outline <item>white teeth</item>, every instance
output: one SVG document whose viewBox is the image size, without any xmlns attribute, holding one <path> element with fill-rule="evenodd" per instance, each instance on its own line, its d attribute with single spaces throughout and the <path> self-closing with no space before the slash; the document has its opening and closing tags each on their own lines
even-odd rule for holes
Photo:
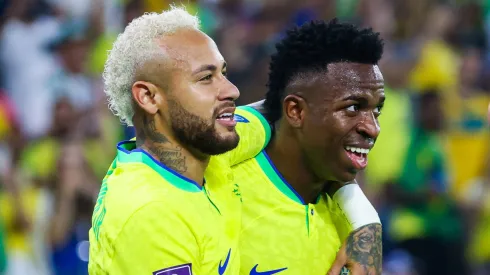
<svg viewBox="0 0 490 275">
<path fill-rule="evenodd" d="M 217 117 L 220 118 L 228 118 L 233 117 L 233 113 L 224 113 L 219 116 Z"/>
<path fill-rule="evenodd" d="M 370 149 L 361 148 L 355 147 L 346 146 L 345 149 L 354 153 L 368 154 L 370 151 Z"/>
</svg>

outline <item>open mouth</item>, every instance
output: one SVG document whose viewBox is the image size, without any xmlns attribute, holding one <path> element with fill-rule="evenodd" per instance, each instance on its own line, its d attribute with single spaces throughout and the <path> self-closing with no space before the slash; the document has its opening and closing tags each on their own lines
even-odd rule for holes
<svg viewBox="0 0 490 275">
<path fill-rule="evenodd" d="M 231 108 L 226 108 L 222 110 L 222 112 L 218 115 L 216 119 L 218 123 L 226 127 L 233 127 L 236 125 L 236 121 L 234 119 L 234 114 L 235 108 L 233 107 L 234 108 L 229 107 Z"/>
<path fill-rule="evenodd" d="M 217 118 L 217 120 L 234 120 L 234 113 L 224 113 L 220 115 Z"/>
<path fill-rule="evenodd" d="M 351 146 L 347 146 L 344 148 L 347 154 L 347 155 L 352 162 L 353 166 L 357 169 L 360 170 L 364 169 L 367 165 L 368 161 L 367 160 L 367 156 L 371 149 L 356 147 Z"/>
</svg>

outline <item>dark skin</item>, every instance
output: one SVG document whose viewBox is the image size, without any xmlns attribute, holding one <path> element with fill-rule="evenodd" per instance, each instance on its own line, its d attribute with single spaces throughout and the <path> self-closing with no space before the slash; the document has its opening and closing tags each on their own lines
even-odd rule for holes
<svg viewBox="0 0 490 275">
<path fill-rule="evenodd" d="M 358 229 L 349 235 L 344 245 L 345 249 L 342 248 L 339 252 L 333 267 L 329 272 L 329 274 L 339 274 L 341 268 L 347 262 L 346 266 L 350 270 L 352 275 L 363 274 L 377 275 L 382 274 L 382 229 L 380 224 L 369 224 Z"/>
<path fill-rule="evenodd" d="M 171 125 L 175 120 L 170 111 L 178 109 L 180 113 L 187 112 L 203 123 L 211 125 L 216 137 L 222 141 L 236 140 L 237 136 L 234 127 L 227 127 L 215 122 L 216 118 L 216 113 L 227 108 L 234 108 L 234 101 L 239 95 L 239 91 L 226 77 L 226 65 L 213 40 L 203 33 L 196 30 L 181 30 L 172 35 L 165 36 L 156 41 L 165 56 L 159 59 L 153 59 L 140 69 L 137 76 L 138 81 L 133 84 L 132 91 L 135 107 L 133 122 L 136 130 L 137 146 L 145 150 L 162 163 L 199 184 L 203 183 L 204 172 L 209 160 L 210 155 L 204 153 L 198 149 L 183 143 L 177 136 Z"/>
<path fill-rule="evenodd" d="M 209 156 L 192 147 L 186 146 L 178 139 L 171 125 L 172 119 L 169 111 L 176 100 L 186 110 L 205 120 L 214 121 L 214 110 L 231 104 L 239 96 L 238 89 L 225 78 L 226 66 L 214 43 L 206 36 L 198 31 L 181 31 L 174 35 L 164 37 L 158 41 L 161 48 L 170 58 L 166 60 L 156 60 L 146 65 L 138 72 L 137 81 L 133 84 L 132 92 L 135 103 L 135 113 L 133 121 L 137 134 L 137 146 L 148 152 L 156 159 L 183 175 L 202 185 L 203 174 L 209 160 Z M 315 188 L 302 190 L 300 194 L 305 197 L 319 193 L 324 186 L 317 177 L 309 177 L 317 174 L 311 169 L 304 169 L 307 177 L 318 184 L 312 184 Z M 235 131 L 221 125 L 215 125 L 215 129 L 222 140 L 235 138 Z M 277 156 L 274 152 L 275 143 L 280 143 L 285 130 L 278 129 L 277 138 L 268 150 L 277 164 Z M 356 260 L 355 248 L 346 254 L 352 263 L 359 262 L 365 264 L 360 260 Z M 288 127 L 290 133 L 298 138 L 301 127 Z M 293 187 L 301 186 L 302 179 L 285 178 L 289 181 L 300 184 Z M 297 102 L 304 107 L 304 100 L 298 96 Z M 299 152 L 298 147 L 292 148 L 291 152 Z M 303 163 L 300 168 L 306 168 Z M 302 170 L 297 170 L 297 176 Z M 295 155 L 302 158 L 302 154 Z M 282 172 L 284 167 L 279 166 Z M 353 233 L 352 237 L 359 236 Z M 288 102 L 294 103 L 288 98 Z"/>
<path fill-rule="evenodd" d="M 284 98 L 282 118 L 276 123 L 275 137 L 266 150 L 271 159 L 287 181 L 307 203 L 314 201 L 322 191 L 327 190 L 331 195 L 346 182 L 353 182 L 359 170 L 347 156 L 345 146 L 352 146 L 369 149 L 373 147 L 380 130 L 378 119 L 385 99 L 383 90 L 384 82 L 378 66 L 355 63 L 334 63 L 328 65 L 327 72 L 316 72 L 306 73 L 292 80 L 286 91 L 288 95 Z M 360 228 L 350 235 L 340 252 L 329 274 L 339 274 L 341 267 L 347 265 L 353 275 L 362 274 L 381 274 L 381 224 L 371 224 Z"/>
</svg>

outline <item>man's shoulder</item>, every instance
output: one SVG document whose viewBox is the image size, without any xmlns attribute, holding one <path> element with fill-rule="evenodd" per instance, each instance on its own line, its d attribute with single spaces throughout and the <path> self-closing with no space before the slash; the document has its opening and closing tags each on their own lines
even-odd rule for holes
<svg viewBox="0 0 490 275">
<path fill-rule="evenodd" d="M 271 182 L 268 175 L 262 168 L 260 164 L 260 154 L 255 157 L 242 162 L 231 167 L 235 183 L 238 185 L 242 193 L 244 203 L 255 203 L 262 204 L 260 203 L 264 198 L 264 194 L 268 194 L 267 197 L 276 195 L 275 186 Z"/>
<path fill-rule="evenodd" d="M 247 174 L 251 172 L 259 173 L 263 172 L 258 161 L 258 157 L 261 153 L 258 154 L 258 155 L 254 157 L 234 165 L 231 167 L 234 175 L 240 175 L 243 173 Z"/>
<path fill-rule="evenodd" d="M 147 204 L 154 202 L 174 203 L 179 204 L 179 200 L 182 196 L 195 194 L 178 188 L 178 182 L 171 182 L 171 180 L 164 177 L 149 167 L 142 163 L 118 163 L 111 175 L 106 178 L 107 190 L 107 201 L 111 203 L 125 205 L 126 207 L 130 206 L 136 209 Z"/>
<path fill-rule="evenodd" d="M 150 168 L 141 163 L 122 164 L 118 164 L 111 174 L 104 179 L 94 211 L 94 216 L 103 211 L 104 220 L 106 225 L 113 226 L 118 229 L 137 213 L 143 213 L 146 215 L 139 215 L 140 218 L 146 217 L 150 217 L 148 211 L 159 208 L 160 213 L 155 213 L 156 216 L 175 211 L 182 205 L 182 201 L 197 199 L 188 197 L 199 193 L 195 192 L 190 192 L 180 189 L 168 180 L 163 177 Z"/>
</svg>

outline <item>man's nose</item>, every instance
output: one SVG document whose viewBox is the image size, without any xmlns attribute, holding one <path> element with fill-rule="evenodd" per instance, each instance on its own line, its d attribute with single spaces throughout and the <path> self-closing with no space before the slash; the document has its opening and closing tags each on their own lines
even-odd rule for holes
<svg viewBox="0 0 490 275">
<path fill-rule="evenodd" d="M 240 93 L 237 87 L 227 79 L 225 77 L 224 81 L 223 86 L 220 90 L 219 96 L 219 100 L 228 100 L 235 101 L 240 95 Z"/>
<path fill-rule="evenodd" d="M 376 140 L 379 135 L 380 131 L 381 130 L 377 119 L 373 112 L 369 112 L 369 113 L 365 115 L 362 122 L 358 124 L 358 132 L 365 137 L 371 139 Z"/>
</svg>

